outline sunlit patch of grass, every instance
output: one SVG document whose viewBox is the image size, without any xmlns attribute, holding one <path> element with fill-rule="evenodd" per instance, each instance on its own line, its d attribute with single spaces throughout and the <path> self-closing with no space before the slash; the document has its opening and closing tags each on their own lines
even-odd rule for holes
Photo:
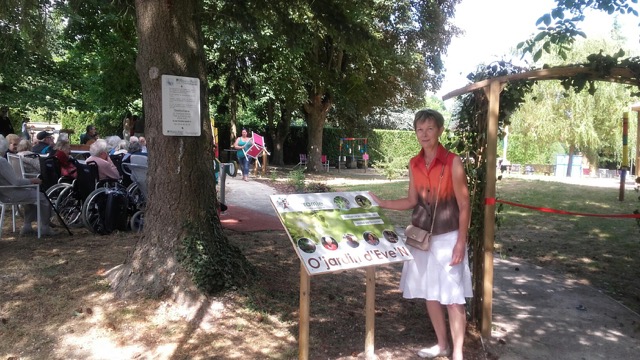
<svg viewBox="0 0 640 360">
<path fill-rule="evenodd" d="M 499 215 L 502 219 L 502 225 L 496 232 L 496 249 L 509 256 L 515 256 L 569 275 L 584 283 L 592 284 L 636 311 L 640 311 L 640 299 L 634 291 L 619 291 L 624 288 L 628 289 L 637 288 L 636 281 L 640 277 L 639 260 L 632 256 L 640 251 L 640 242 L 639 229 L 634 219 L 565 215 L 535 211 L 519 207 L 505 205 Z M 552 182 L 509 178 L 497 183 L 497 198 L 533 206 L 578 213 L 607 215 L 614 214 L 630 214 L 640 206 L 638 200 L 618 201 L 618 189 L 584 186 Z"/>
</svg>

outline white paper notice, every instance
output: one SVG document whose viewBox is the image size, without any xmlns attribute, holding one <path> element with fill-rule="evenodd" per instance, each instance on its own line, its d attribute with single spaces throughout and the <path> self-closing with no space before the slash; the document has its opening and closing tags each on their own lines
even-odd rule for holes
<svg viewBox="0 0 640 360">
<path fill-rule="evenodd" d="M 200 82 L 198 78 L 184 77 L 169 75 L 162 75 L 162 113 L 163 135 L 170 136 L 200 136 L 201 132 L 200 109 Z"/>
</svg>

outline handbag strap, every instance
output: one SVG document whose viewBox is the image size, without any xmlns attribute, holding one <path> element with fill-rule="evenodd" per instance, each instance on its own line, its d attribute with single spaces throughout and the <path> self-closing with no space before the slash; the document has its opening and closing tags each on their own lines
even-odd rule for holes
<svg viewBox="0 0 640 360">
<path fill-rule="evenodd" d="M 432 222 L 430 230 L 430 234 L 431 232 L 432 234 L 435 221 L 435 218 L 438 204 L 439 196 L 439 192 L 446 164 L 447 160 L 448 162 L 449 153 L 448 153 L 446 158 L 441 169 L 441 172 L 439 180 L 438 187 L 436 194 L 436 200 L 432 217 Z"/>
</svg>

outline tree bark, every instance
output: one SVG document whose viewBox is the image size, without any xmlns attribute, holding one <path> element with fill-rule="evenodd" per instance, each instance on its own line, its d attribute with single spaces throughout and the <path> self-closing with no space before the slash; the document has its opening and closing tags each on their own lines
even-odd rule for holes
<svg viewBox="0 0 640 360">
<path fill-rule="evenodd" d="M 237 99 L 238 95 L 236 87 L 236 82 L 233 77 L 228 84 L 229 96 L 230 123 L 230 144 L 234 144 L 237 137 L 238 132 L 237 125 L 237 117 L 238 103 Z"/>
<path fill-rule="evenodd" d="M 290 132 L 291 118 L 291 111 L 285 106 L 284 102 L 280 102 L 280 114 L 279 121 L 275 122 L 275 101 L 270 104 L 268 111 L 269 122 L 271 131 L 271 136 L 273 145 L 273 149 L 270 149 L 271 153 L 271 164 L 276 165 L 284 165 L 284 144 Z"/>
<path fill-rule="evenodd" d="M 147 178 L 149 191 L 144 218 L 145 222 L 143 234 L 130 256 L 111 278 L 117 296 L 124 298 L 133 296 L 168 297 L 189 294 L 196 296 L 202 292 L 211 293 L 228 286 L 234 281 L 223 271 L 238 272 L 240 278 L 250 272 L 250 267 L 238 249 L 231 246 L 223 232 L 218 215 L 213 166 L 212 137 L 207 101 L 207 84 L 200 21 L 197 17 L 202 11 L 199 0 L 184 0 L 178 5 L 169 1 L 135 0 L 139 44 L 136 64 L 142 87 L 149 155 L 149 168 Z M 199 78 L 200 82 L 200 102 L 202 134 L 196 137 L 178 136 L 163 136 L 162 131 L 162 74 Z M 207 275 L 214 279 L 208 279 L 189 260 L 194 256 L 201 259 L 211 258 Z M 199 247 L 199 253 L 185 251 Z M 195 240 L 199 246 L 193 246 Z"/>
<path fill-rule="evenodd" d="M 303 108 L 308 129 L 307 169 L 309 172 L 318 172 L 322 170 L 321 158 L 322 152 L 322 146 L 323 128 L 326 122 L 326 117 L 328 112 L 332 105 L 332 100 L 330 95 L 319 92 L 315 92 L 310 98 Z"/>
</svg>

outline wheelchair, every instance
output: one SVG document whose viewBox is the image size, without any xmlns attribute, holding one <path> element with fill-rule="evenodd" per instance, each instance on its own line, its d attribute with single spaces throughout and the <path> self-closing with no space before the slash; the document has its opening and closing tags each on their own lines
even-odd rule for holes
<svg viewBox="0 0 640 360">
<path fill-rule="evenodd" d="M 73 178 L 61 175 L 61 170 L 59 160 L 54 156 L 50 156 L 46 157 L 39 157 L 40 165 L 40 176 L 42 180 L 41 188 L 45 193 L 53 205 L 54 205 L 61 192 L 68 187 L 70 187 L 74 179 Z M 78 162 L 74 162 L 75 165 Z"/>
<path fill-rule="evenodd" d="M 132 212 L 131 209 L 129 195 L 124 187 L 120 183 L 116 186 L 104 187 L 99 187 L 90 193 L 82 206 L 82 218 L 84 225 L 94 233 L 101 234 L 108 234 L 115 230 L 128 230 L 129 221 L 128 220 Z"/>
<path fill-rule="evenodd" d="M 144 224 L 144 213 L 146 205 L 147 191 L 147 180 L 146 182 L 147 171 L 146 156 L 144 160 L 140 159 L 140 161 L 135 161 L 133 158 L 131 163 L 123 163 L 122 166 L 123 171 L 131 177 L 132 184 L 127 187 L 127 193 L 129 197 L 129 208 L 132 213 L 129 223 L 131 230 L 138 232 L 142 231 Z"/>
<path fill-rule="evenodd" d="M 89 225 L 83 218 L 83 208 L 87 203 L 91 195 L 96 189 L 103 188 L 120 186 L 117 180 L 105 180 L 99 181 L 98 168 L 94 162 L 84 163 L 79 162 L 76 164 L 77 172 L 77 177 L 71 185 L 66 186 L 60 190 L 56 200 L 55 205 L 62 218 L 68 225 Z M 89 230 L 95 231 L 97 230 L 89 226 Z M 58 191 L 57 189 L 52 191 Z"/>
<path fill-rule="evenodd" d="M 143 216 L 146 199 L 146 170 L 147 156 L 131 155 L 128 160 L 110 158 L 118 168 L 122 176 L 122 180 L 116 186 L 98 187 L 89 194 L 82 207 L 82 218 L 85 226 L 95 233 L 107 234 L 114 230 L 126 230 L 141 231 L 144 220 Z"/>
</svg>

